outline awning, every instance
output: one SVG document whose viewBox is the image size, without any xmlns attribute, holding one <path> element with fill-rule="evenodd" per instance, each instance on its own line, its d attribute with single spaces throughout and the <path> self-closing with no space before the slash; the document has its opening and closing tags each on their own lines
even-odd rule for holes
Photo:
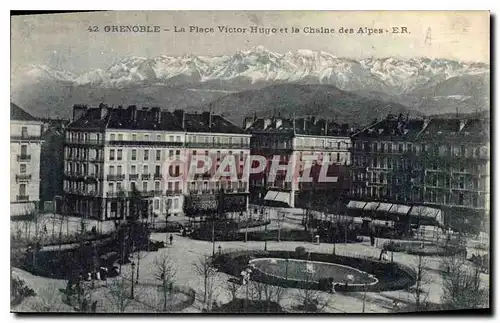
<svg viewBox="0 0 500 323">
<path fill-rule="evenodd" d="M 356 201 L 351 200 L 347 205 L 347 208 L 350 209 L 358 209 L 362 210 L 365 205 L 367 204 L 366 202 Z"/>
<path fill-rule="evenodd" d="M 286 203 L 288 206 L 290 202 L 290 193 L 280 192 L 279 191 L 276 197 L 275 196 L 275 201 Z"/>
<path fill-rule="evenodd" d="M 410 212 L 410 216 L 435 219 L 436 223 L 443 224 L 442 213 L 443 212 L 439 209 L 423 206 L 413 206 Z"/>
<path fill-rule="evenodd" d="M 380 203 L 377 209 L 377 211 L 382 212 L 389 212 L 389 211 L 392 206 L 392 204 L 388 203 Z"/>
<path fill-rule="evenodd" d="M 407 215 L 410 210 L 411 207 L 410 206 L 395 204 L 393 204 L 390 210 L 391 213 L 399 214 L 403 215 Z"/>
<path fill-rule="evenodd" d="M 379 203 L 380 202 L 368 202 L 364 208 L 363 210 L 367 211 L 374 210 L 378 207 Z"/>
<path fill-rule="evenodd" d="M 274 201 L 279 192 L 275 191 L 268 191 L 265 197 L 264 196 L 264 200 Z"/>
</svg>

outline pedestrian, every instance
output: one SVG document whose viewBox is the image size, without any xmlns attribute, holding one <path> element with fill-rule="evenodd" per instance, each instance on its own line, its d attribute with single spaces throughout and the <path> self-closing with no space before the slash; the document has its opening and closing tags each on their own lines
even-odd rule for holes
<svg viewBox="0 0 500 323">
<path fill-rule="evenodd" d="M 174 244 L 173 243 L 173 236 L 174 235 L 170 234 L 169 241 L 170 241 L 170 245 Z"/>
<path fill-rule="evenodd" d="M 47 233 L 47 229 L 46 225 L 44 225 L 43 230 L 46 235 Z"/>
</svg>

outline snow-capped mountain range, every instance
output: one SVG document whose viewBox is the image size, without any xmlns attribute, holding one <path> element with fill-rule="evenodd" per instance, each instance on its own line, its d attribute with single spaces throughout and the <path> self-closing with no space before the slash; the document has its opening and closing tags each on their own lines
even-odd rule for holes
<svg viewBox="0 0 500 323">
<path fill-rule="evenodd" d="M 152 58 L 128 57 L 115 63 L 104 69 L 95 69 L 80 75 L 65 71 L 56 70 L 46 66 L 35 65 L 27 67 L 23 77 L 25 82 L 34 82 L 51 79 L 71 84 L 75 86 L 94 86 L 102 88 L 123 88 L 139 85 L 159 85 L 216 88 L 236 88 L 241 89 L 257 87 L 278 83 L 301 83 L 330 84 L 347 91 L 365 90 L 396 95 L 410 92 L 457 76 L 485 74 L 489 72 L 489 65 L 482 63 L 459 62 L 445 59 L 413 58 L 409 59 L 387 58 L 369 58 L 357 60 L 337 57 L 324 51 L 300 50 L 284 53 L 274 53 L 260 46 L 248 51 L 240 51 L 234 54 L 214 57 L 187 55 L 177 57 L 161 56 Z"/>
</svg>

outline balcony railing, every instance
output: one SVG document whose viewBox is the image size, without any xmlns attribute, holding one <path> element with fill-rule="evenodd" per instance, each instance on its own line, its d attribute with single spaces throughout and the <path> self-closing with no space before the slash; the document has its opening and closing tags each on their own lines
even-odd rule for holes
<svg viewBox="0 0 500 323">
<path fill-rule="evenodd" d="M 16 174 L 16 181 L 27 181 L 31 180 L 32 175 L 30 174 Z"/>
<path fill-rule="evenodd" d="M 101 139 L 97 140 L 98 139 L 67 139 L 66 142 L 68 144 L 80 144 L 99 145 L 103 145 L 104 143 L 105 142 Z"/>
<path fill-rule="evenodd" d="M 141 177 L 142 180 L 149 180 L 151 176 L 151 174 L 142 174 Z"/>
<path fill-rule="evenodd" d="M 213 143 L 186 143 L 186 147 L 191 148 L 210 148 L 229 149 L 248 149 L 250 148 L 250 144 L 232 143 L 215 143 L 211 142 Z"/>
<path fill-rule="evenodd" d="M 42 140 L 42 137 L 39 135 L 33 135 L 23 134 L 21 135 L 13 135 L 9 138 L 11 138 L 11 140 L 30 141 L 37 141 Z"/>
<path fill-rule="evenodd" d="M 139 176 L 138 174 L 129 174 L 129 180 L 137 180 Z"/>
<path fill-rule="evenodd" d="M 181 190 L 168 190 L 164 193 L 168 196 L 173 195 L 178 195 L 182 193 Z"/>
<path fill-rule="evenodd" d="M 17 201 L 29 201 L 29 195 L 17 195 L 16 198 Z"/>
<path fill-rule="evenodd" d="M 31 155 L 17 155 L 17 161 L 20 162 L 27 162 L 31 161 Z"/>
<path fill-rule="evenodd" d="M 108 174 L 107 176 L 107 180 L 110 181 L 120 181 L 125 179 L 125 175 L 123 174 L 113 175 L 115 174 Z"/>
<path fill-rule="evenodd" d="M 157 180 L 161 180 L 163 178 L 162 174 L 156 173 L 154 175 L 154 179 Z"/>
</svg>

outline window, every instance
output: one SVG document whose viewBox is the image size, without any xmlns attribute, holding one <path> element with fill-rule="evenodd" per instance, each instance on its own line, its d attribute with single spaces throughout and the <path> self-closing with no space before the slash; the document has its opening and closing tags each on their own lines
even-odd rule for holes
<svg viewBox="0 0 500 323">
<path fill-rule="evenodd" d="M 154 209 L 157 210 L 159 209 L 160 201 L 157 199 L 155 199 L 154 202 Z"/>
<path fill-rule="evenodd" d="M 114 184 L 113 183 L 109 183 L 108 186 L 108 191 L 112 193 L 114 190 Z"/>
<path fill-rule="evenodd" d="M 155 168 L 155 175 L 160 175 L 161 173 L 161 167 L 160 165 L 156 165 Z"/>
<path fill-rule="evenodd" d="M 110 134 L 110 139 L 111 141 L 115 141 L 116 139 L 115 138 L 115 134 Z"/>
<path fill-rule="evenodd" d="M 118 161 L 122 160 L 122 153 L 123 153 L 122 149 L 118 149 L 117 152 L 117 160 L 120 160 Z"/>
<path fill-rule="evenodd" d="M 148 174 L 149 173 L 148 170 L 148 165 L 144 165 L 143 168 L 143 174 Z"/>
<path fill-rule="evenodd" d="M 403 145 L 404 144 L 400 143 L 398 145 L 398 152 L 401 153 L 403 152 Z"/>
<path fill-rule="evenodd" d="M 131 165 L 131 174 L 135 175 L 136 173 L 136 165 Z"/>
<path fill-rule="evenodd" d="M 121 175 L 122 173 L 122 167 L 123 166 L 119 165 L 117 167 L 117 175 Z"/>
<path fill-rule="evenodd" d="M 115 160 L 115 151 L 114 149 L 110 149 L 110 156 L 109 160 Z"/>
<path fill-rule="evenodd" d="M 148 191 L 148 181 L 147 183 L 146 181 L 142 183 L 142 189 L 144 192 Z"/>
<path fill-rule="evenodd" d="M 180 157 L 180 150 L 176 150 L 176 159 L 178 160 Z"/>
<path fill-rule="evenodd" d="M 173 208 L 176 209 L 179 207 L 179 202 L 178 198 L 174 198 L 176 199 L 173 199 Z"/>
<path fill-rule="evenodd" d="M 123 141 L 123 134 L 118 134 L 118 139 L 119 141 Z"/>
<path fill-rule="evenodd" d="M 156 159 L 157 161 L 161 160 L 161 150 L 156 150 Z"/>
<path fill-rule="evenodd" d="M 155 181 L 155 191 L 158 192 L 160 191 L 160 182 L 159 181 Z"/>
<path fill-rule="evenodd" d="M 169 152 L 169 158 L 172 158 L 174 154 L 174 152 L 175 151 L 171 150 Z"/>
<path fill-rule="evenodd" d="M 28 135 L 28 128 L 26 127 L 22 127 L 21 130 L 21 136 L 23 137 L 27 137 Z"/>
<path fill-rule="evenodd" d="M 130 185 L 131 190 L 134 191 L 138 188 L 136 188 L 136 183 L 135 182 L 131 182 Z"/>
<path fill-rule="evenodd" d="M 22 196 L 26 196 L 26 184 L 20 184 L 19 187 L 19 195 Z"/>
<path fill-rule="evenodd" d="M 122 189 L 122 184 L 121 182 L 117 182 L 116 184 L 116 188 L 117 192 L 120 192 Z"/>
<path fill-rule="evenodd" d="M 240 159 L 239 157 L 240 161 L 243 161 L 244 157 L 244 152 L 242 151 L 240 151 Z"/>
<path fill-rule="evenodd" d="M 113 166 L 109 166 L 109 173 L 110 175 L 114 175 L 115 169 L 115 167 Z"/>
<path fill-rule="evenodd" d="M 460 205 L 464 205 L 464 195 L 463 193 L 459 193 L 458 204 Z"/>
<path fill-rule="evenodd" d="M 137 141 L 137 134 L 132 134 L 132 139 L 133 141 Z"/>
<path fill-rule="evenodd" d="M 192 155 L 195 156 L 196 156 L 196 150 L 193 150 Z"/>
<path fill-rule="evenodd" d="M 174 142 L 174 137 L 175 136 L 171 135 L 169 137 L 169 142 Z"/>
<path fill-rule="evenodd" d="M 177 142 L 181 142 L 181 137 L 180 136 L 176 136 L 176 140 Z"/>
<path fill-rule="evenodd" d="M 21 145 L 21 156 L 27 156 L 27 145 Z"/>
<path fill-rule="evenodd" d="M 26 164 L 20 164 L 20 173 L 22 174 L 26 173 Z"/>
<path fill-rule="evenodd" d="M 149 150 L 145 149 L 144 152 L 144 161 L 148 161 L 149 159 Z"/>
<path fill-rule="evenodd" d="M 144 135 L 144 140 L 147 141 L 149 141 L 149 135 L 147 134 Z"/>
<path fill-rule="evenodd" d="M 180 172 L 180 167 L 181 166 L 177 165 L 175 167 L 175 176 L 179 176 Z"/>
</svg>

